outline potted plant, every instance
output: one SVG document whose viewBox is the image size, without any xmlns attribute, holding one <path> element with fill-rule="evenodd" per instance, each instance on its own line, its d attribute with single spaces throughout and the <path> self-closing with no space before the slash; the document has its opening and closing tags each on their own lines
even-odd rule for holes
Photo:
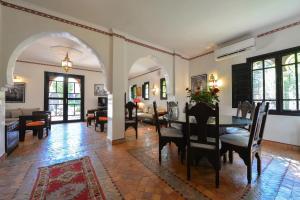
<svg viewBox="0 0 300 200">
<path fill-rule="evenodd" d="M 196 88 L 198 89 L 194 92 L 192 92 L 192 90 L 188 88 L 186 88 L 187 93 L 187 97 L 190 98 L 190 103 L 195 103 L 202 102 L 206 103 L 211 106 L 213 106 L 220 101 L 219 100 L 218 94 L 220 90 L 216 87 L 211 87 L 207 90 L 201 90 L 200 92 L 200 88 Z"/>
</svg>

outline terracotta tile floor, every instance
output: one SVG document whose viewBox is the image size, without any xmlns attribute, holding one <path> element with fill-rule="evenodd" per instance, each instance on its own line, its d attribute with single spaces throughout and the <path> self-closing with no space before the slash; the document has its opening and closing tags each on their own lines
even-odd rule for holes
<svg viewBox="0 0 300 200">
<path fill-rule="evenodd" d="M 32 188 L 32 183 L 36 178 L 36 171 L 38 167 L 45 166 L 81 157 L 87 155 L 91 157 L 95 164 L 96 170 L 103 167 L 110 179 L 99 179 L 105 186 L 104 190 L 108 193 L 113 193 L 114 183 L 122 195 L 126 199 L 226 199 L 300 199 L 300 149 L 293 149 L 288 146 L 269 142 L 264 143 L 263 160 L 263 174 L 257 179 L 256 172 L 256 164 L 253 165 L 253 180 L 251 185 L 246 185 L 246 168 L 241 159 L 235 154 L 234 164 L 224 163 L 221 170 L 221 184 L 219 189 L 214 188 L 214 172 L 207 162 L 203 161 L 196 167 L 192 167 L 192 180 L 187 183 L 185 165 L 181 164 L 178 158 L 176 145 L 168 145 L 163 149 L 162 166 L 158 165 L 157 135 L 154 131 L 154 127 L 149 125 L 141 125 L 139 129 L 139 137 L 136 141 L 134 131 L 129 129 L 126 133 L 126 142 L 112 146 L 106 139 L 106 133 L 95 132 L 93 127 L 87 128 L 85 123 L 72 123 L 66 124 L 53 125 L 51 132 L 47 138 L 40 140 L 28 133 L 25 140 L 4 162 L 0 163 L 0 199 L 26 199 Z M 108 199 L 116 199 L 115 195 L 108 195 Z"/>
</svg>

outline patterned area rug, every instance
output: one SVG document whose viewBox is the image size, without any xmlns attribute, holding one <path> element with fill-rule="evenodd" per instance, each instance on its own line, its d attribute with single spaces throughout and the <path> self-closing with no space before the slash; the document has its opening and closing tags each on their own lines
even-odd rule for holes
<svg viewBox="0 0 300 200">
<path fill-rule="evenodd" d="M 38 177 L 32 191 L 30 199 L 34 200 L 41 199 L 57 200 L 60 199 L 77 200 L 100 199 L 106 199 L 106 198 L 100 185 L 90 159 L 90 158 L 86 156 L 80 159 L 69 161 L 51 166 L 43 167 L 39 169 Z"/>
</svg>

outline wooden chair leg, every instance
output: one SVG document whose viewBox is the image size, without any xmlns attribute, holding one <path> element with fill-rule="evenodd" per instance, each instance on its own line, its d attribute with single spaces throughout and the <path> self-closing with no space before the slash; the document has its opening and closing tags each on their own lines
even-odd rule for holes
<svg viewBox="0 0 300 200">
<path fill-rule="evenodd" d="M 38 131 L 38 139 L 42 139 L 43 137 L 43 128 L 38 128 L 37 133 Z"/>
<path fill-rule="evenodd" d="M 256 153 L 256 156 L 255 154 L 257 161 L 257 171 L 259 177 L 261 174 L 261 160 L 260 153 Z"/>
<path fill-rule="evenodd" d="M 223 156 L 223 162 L 226 163 L 227 161 L 227 153 L 224 153 Z"/>
<path fill-rule="evenodd" d="M 100 131 L 103 132 L 104 132 L 104 123 L 100 123 Z"/>
<path fill-rule="evenodd" d="M 191 162 L 189 152 L 187 154 L 187 180 L 190 180 L 191 178 L 191 172 L 190 168 Z"/>
<path fill-rule="evenodd" d="M 219 170 L 216 170 L 215 178 L 216 188 L 219 188 Z"/>
<path fill-rule="evenodd" d="M 159 163 L 161 166 L 161 148 L 159 146 Z"/>
<path fill-rule="evenodd" d="M 138 139 L 138 127 L 135 127 L 136 135 L 136 139 Z"/>
<path fill-rule="evenodd" d="M 251 161 L 250 161 L 247 166 L 247 176 L 248 184 L 251 184 L 252 176 L 252 165 Z"/>
<path fill-rule="evenodd" d="M 38 130 L 35 128 L 33 128 L 32 132 L 33 130 L 33 136 L 37 136 L 38 134 Z"/>
<path fill-rule="evenodd" d="M 232 165 L 233 161 L 233 150 L 229 150 L 229 161 Z"/>
</svg>

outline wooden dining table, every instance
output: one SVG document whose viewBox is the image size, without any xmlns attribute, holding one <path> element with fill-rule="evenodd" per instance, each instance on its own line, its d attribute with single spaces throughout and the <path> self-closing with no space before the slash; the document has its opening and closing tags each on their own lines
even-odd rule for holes
<svg viewBox="0 0 300 200">
<path fill-rule="evenodd" d="M 252 120 L 247 118 L 240 117 L 227 115 L 220 115 L 219 118 L 219 127 L 244 127 L 248 126 L 252 124 Z M 165 120 L 169 122 L 170 123 L 178 123 L 184 125 L 186 124 L 186 118 L 185 113 L 180 113 L 179 117 L 177 118 L 171 117 L 170 119 L 167 114 L 162 118 Z M 215 119 L 214 117 L 210 117 L 208 120 L 208 125 L 214 125 L 215 123 Z M 190 121 L 189 119 L 190 124 L 194 124 L 196 123 L 196 119 L 194 117 L 190 117 Z"/>
</svg>

